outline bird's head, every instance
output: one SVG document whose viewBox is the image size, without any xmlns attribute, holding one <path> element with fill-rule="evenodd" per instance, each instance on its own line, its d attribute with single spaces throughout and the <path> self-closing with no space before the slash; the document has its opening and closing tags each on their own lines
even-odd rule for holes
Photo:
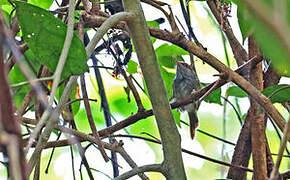
<svg viewBox="0 0 290 180">
<path fill-rule="evenodd" d="M 175 57 L 174 59 L 176 64 L 176 75 L 177 77 L 181 77 L 181 78 L 189 74 L 192 74 L 193 71 L 192 67 L 188 64 L 187 63 L 178 61 Z"/>
</svg>

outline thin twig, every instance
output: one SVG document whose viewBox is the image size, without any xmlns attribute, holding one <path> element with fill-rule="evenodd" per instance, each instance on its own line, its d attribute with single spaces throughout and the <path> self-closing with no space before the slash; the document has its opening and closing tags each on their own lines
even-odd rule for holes
<svg viewBox="0 0 290 180">
<path fill-rule="evenodd" d="M 136 168 L 138 167 L 136 163 L 134 161 L 125 150 L 122 146 L 124 144 L 120 143 L 119 144 L 119 151 L 118 149 L 119 154 L 123 157 L 130 166 L 132 168 Z M 138 173 L 138 176 L 143 180 L 149 180 L 149 178 L 143 173 Z"/>
<path fill-rule="evenodd" d="M 142 103 L 141 99 L 137 90 L 132 81 L 131 77 L 132 77 L 130 74 L 129 78 L 126 73 L 122 68 L 121 71 L 121 72 L 127 83 L 129 88 L 130 88 L 132 92 L 136 102 L 138 109 L 138 111 L 143 111 L 144 109 L 144 107 Z"/>
<path fill-rule="evenodd" d="M 119 176 L 113 179 L 116 180 L 125 180 L 140 173 L 149 172 L 161 172 L 163 171 L 162 164 L 153 164 L 149 165 L 145 165 L 140 167 L 137 167 Z"/>
<path fill-rule="evenodd" d="M 134 14 L 126 12 L 122 12 L 115 14 L 108 18 L 101 26 L 98 30 L 98 34 L 97 32 L 89 43 L 86 48 L 87 54 L 89 57 L 93 53 L 95 48 L 97 44 L 102 38 L 105 33 L 112 27 L 119 23 L 120 21 L 127 20 L 134 18 L 135 16 Z"/>
<path fill-rule="evenodd" d="M 66 88 L 64 90 L 60 100 L 57 106 L 54 111 L 53 110 L 51 114 L 45 114 L 46 112 L 49 113 L 49 111 L 45 111 L 43 115 L 45 118 L 49 119 L 46 124 L 46 126 L 40 137 L 33 153 L 31 156 L 31 157 L 28 164 L 28 170 L 29 174 L 30 174 L 36 162 L 37 157 L 38 157 L 42 150 L 45 146 L 48 140 L 50 135 L 53 130 L 55 125 L 59 120 L 58 118 L 61 110 L 65 103 L 69 98 L 72 90 L 75 85 L 76 85 L 78 76 L 72 76 L 67 84 Z M 30 145 L 28 144 L 27 147 L 31 147 L 33 140 L 32 142 L 27 141 L 29 142 L 27 143 L 31 143 Z M 36 127 L 38 127 L 39 123 L 38 123 Z"/>
<path fill-rule="evenodd" d="M 103 145 L 101 141 L 95 125 L 94 122 L 90 106 L 88 99 L 87 101 L 88 97 L 86 87 L 84 74 L 80 76 L 81 84 L 81 88 L 84 99 L 85 108 L 86 112 L 90 127 L 94 136 L 96 139 L 96 143 L 99 147 L 101 154 L 106 162 L 110 161 L 104 149 Z"/>
<path fill-rule="evenodd" d="M 16 84 L 11 84 L 10 86 L 11 88 L 15 88 L 26 85 L 31 84 L 29 83 L 34 82 L 49 81 L 51 80 L 55 77 L 51 76 L 53 77 L 46 77 L 35 79 L 34 79 L 30 81 L 21 82 Z"/>
<path fill-rule="evenodd" d="M 66 103 L 65 106 L 70 105 L 76 102 L 86 100 L 94 102 L 97 102 L 97 99 L 85 98 L 77 98 L 79 99 L 75 99 Z"/>
<path fill-rule="evenodd" d="M 190 151 L 182 148 L 182 152 L 198 157 L 202 159 L 203 159 L 222 165 L 232 167 L 238 168 L 244 170 L 244 171 L 253 172 L 253 170 L 245 167 L 232 165 L 232 164 L 218 160 L 210 158 L 211 157 L 204 156 Z M 158 144 L 161 144 L 160 140 L 156 140 L 152 139 L 139 136 L 131 135 L 122 135 L 118 134 L 120 135 L 111 135 L 114 137 L 121 137 L 134 138 L 141 139 Z"/>
<path fill-rule="evenodd" d="M 73 32 L 74 18 L 75 0 L 70 0 L 69 6 L 68 21 L 67 27 L 67 31 L 63 47 L 56 69 L 53 76 L 53 83 L 49 101 L 49 105 L 52 105 L 54 98 L 56 94 L 58 85 L 61 78 L 62 71 L 64 66 L 67 59 L 68 54 L 73 37 Z"/>
<path fill-rule="evenodd" d="M 279 175 L 278 171 L 282 158 L 283 152 L 286 146 L 287 142 L 287 139 L 289 142 L 290 136 L 290 118 L 289 118 L 284 130 L 283 135 L 284 133 L 280 146 L 277 160 L 271 173 L 270 180 L 275 180 L 277 179 Z"/>
<path fill-rule="evenodd" d="M 198 132 L 213 138 L 222 142 L 235 146 L 236 144 L 229 141 L 216 136 L 206 132 L 200 129 L 197 129 L 197 133 Z M 186 125 L 189 126 L 189 124 L 181 120 L 181 124 L 182 123 Z"/>
</svg>

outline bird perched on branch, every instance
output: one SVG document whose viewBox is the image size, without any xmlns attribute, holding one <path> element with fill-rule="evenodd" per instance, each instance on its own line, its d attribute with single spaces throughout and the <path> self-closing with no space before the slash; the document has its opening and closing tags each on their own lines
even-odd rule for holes
<svg viewBox="0 0 290 180">
<path fill-rule="evenodd" d="M 174 59 L 176 63 L 176 75 L 173 84 L 173 93 L 174 97 L 177 102 L 182 100 L 190 95 L 192 91 L 196 91 L 200 89 L 201 88 L 199 80 L 195 72 L 194 72 L 192 67 L 188 64 L 184 62 L 182 62 L 178 61 L 174 56 Z M 199 106 L 199 102 L 194 102 L 189 104 L 188 104 L 179 108 L 183 111 L 184 110 L 188 112 L 190 125 L 190 134 L 192 139 L 194 139 L 195 133 L 195 129 L 197 128 L 198 124 L 197 110 Z"/>
</svg>

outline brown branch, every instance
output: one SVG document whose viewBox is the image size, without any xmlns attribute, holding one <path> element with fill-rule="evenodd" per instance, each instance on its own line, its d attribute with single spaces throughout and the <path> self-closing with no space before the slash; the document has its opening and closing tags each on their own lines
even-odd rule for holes
<svg viewBox="0 0 290 180">
<path fill-rule="evenodd" d="M 141 99 L 137 90 L 132 81 L 131 76 L 130 74 L 129 78 L 126 73 L 123 69 L 121 69 L 121 73 L 125 79 L 128 85 L 128 86 L 131 90 L 135 99 L 138 109 L 138 111 L 144 111 L 144 107 L 142 103 Z"/>
<path fill-rule="evenodd" d="M 225 162 L 218 160 L 192 152 L 188 150 L 182 148 L 182 152 L 207 160 L 211 162 L 226 166 L 230 167 L 234 167 L 240 169 L 244 171 L 253 172 L 253 170 L 242 166 L 231 165 L 230 163 Z M 92 136 L 76 131 L 72 130 L 68 128 L 62 127 L 58 127 L 57 129 L 67 133 L 72 134 L 79 138 L 80 138 L 81 141 L 88 141 L 93 142 L 92 140 Z M 60 147 L 66 146 L 70 144 L 70 143 L 74 141 L 67 139 L 65 140 L 64 140 L 48 142 L 45 148 Z M 143 137 L 139 136 L 129 135 L 113 135 L 110 137 L 121 137 L 136 138 L 145 140 L 153 143 L 160 144 L 161 144 L 160 140 L 157 140 Z"/>
<path fill-rule="evenodd" d="M 6 37 L 3 34 L 5 26 L 5 21 L 0 11 L 0 37 L 0 86 L 1 84 L 0 93 L 0 127 L 1 135 L 7 133 L 10 137 L 15 137 L 9 148 L 9 144 L 2 144 L 0 140 L 0 145 L 4 146 L 8 152 L 8 157 L 10 161 L 10 166 L 9 170 L 11 171 L 12 178 L 16 178 L 13 175 L 21 174 L 21 179 L 28 179 L 26 172 L 26 163 L 22 147 L 21 140 L 21 130 L 19 124 L 14 117 L 13 106 L 12 99 L 10 93 L 9 84 L 7 79 L 7 75 L 5 72 L 5 66 L 3 56 L 4 58 L 3 50 L 5 43 L 4 39 L 1 37 Z M 13 172 L 13 165 L 20 168 L 19 171 L 21 172 Z M 12 151 L 17 154 L 13 154 L 17 164 L 14 164 L 12 155 Z"/>
<path fill-rule="evenodd" d="M 251 118 L 248 113 L 244 121 L 244 123 L 238 138 L 237 144 L 236 144 L 234 153 L 233 155 L 231 164 L 237 166 L 241 166 L 248 167 L 250 157 L 251 153 L 252 146 L 251 141 L 251 130 L 250 126 Z M 227 178 L 233 179 L 233 180 L 237 179 L 242 180 L 246 180 L 246 176 L 247 176 L 246 172 L 238 168 L 230 167 L 229 171 L 228 172 Z"/>
<path fill-rule="evenodd" d="M 118 150 L 119 154 L 123 157 L 130 166 L 132 169 L 133 167 L 133 169 L 138 167 L 137 165 L 125 150 L 123 147 L 123 142 L 122 144 L 121 140 L 118 146 Z M 149 178 L 143 173 L 138 173 L 139 177 L 143 180 L 149 180 Z"/>
<path fill-rule="evenodd" d="M 109 160 L 109 159 L 105 151 L 102 143 L 100 139 L 99 133 L 98 133 L 95 125 L 94 122 L 90 106 L 88 99 L 88 97 L 86 87 L 84 74 L 80 76 L 81 83 L 81 87 L 84 100 L 85 108 L 87 116 L 90 126 L 91 129 L 93 134 L 96 139 L 96 143 L 99 147 L 101 153 L 105 161 L 108 162 Z"/>
<path fill-rule="evenodd" d="M 238 66 L 242 65 L 248 58 L 247 52 L 246 51 L 237 39 L 234 34 L 226 17 L 223 20 L 227 22 L 225 23 L 229 26 L 225 28 L 224 31 L 227 37 L 232 50 Z M 220 12 L 219 12 L 215 3 L 216 2 L 212 0 L 208 0 L 207 3 L 211 11 L 220 25 L 222 25 L 222 21 L 221 17 L 220 16 Z"/>
<path fill-rule="evenodd" d="M 280 174 L 279 177 L 283 180 L 285 180 L 290 179 L 290 170 L 289 170 L 285 172 Z"/>
<path fill-rule="evenodd" d="M 253 156 L 254 176 L 255 180 L 263 180 L 268 178 L 267 175 L 266 152 L 266 146 L 265 121 L 265 117 L 264 119 L 265 114 L 264 112 L 260 110 L 260 108 L 259 104 L 255 101 L 253 97 L 250 97 L 250 110 L 249 114 L 251 117 L 251 130 L 252 152 Z M 256 67 L 250 70 L 250 78 L 249 78 L 252 85 L 258 89 L 256 90 L 262 91 L 263 89 L 263 82 L 262 63 L 258 63 Z M 248 40 L 249 56 L 251 57 L 255 56 L 260 53 L 259 52 L 258 47 L 253 37 L 254 36 L 250 36 Z"/>
<path fill-rule="evenodd" d="M 117 143 L 117 142 L 112 144 L 104 142 L 101 143 L 105 146 L 103 147 L 112 151 L 120 153 L 120 154 L 132 168 L 138 167 L 137 166 L 136 164 L 132 159 L 127 153 L 122 146 L 123 146 L 123 143 Z M 64 127 L 59 126 L 55 129 L 57 129 L 63 132 L 73 135 L 77 137 L 77 142 L 80 142 L 84 140 L 97 144 L 96 142 L 96 138 L 94 136 L 86 134 L 76 130 Z M 67 141 L 69 144 L 73 144 L 76 142 L 75 139 L 76 138 L 72 138 Z M 147 180 L 149 178 L 142 173 L 141 172 L 139 176 L 143 179 Z"/>
<path fill-rule="evenodd" d="M 277 85 L 279 82 L 281 78 L 282 77 L 278 74 L 274 68 L 272 63 L 271 63 L 264 74 L 264 88 L 266 88 L 270 86 Z"/>
<path fill-rule="evenodd" d="M 150 110 L 146 110 L 138 112 L 119 122 L 109 127 L 99 131 L 98 132 L 101 137 L 107 137 L 111 134 L 122 129 L 131 125 L 141 120 L 153 115 L 153 112 L 151 108 Z M 214 82 L 194 93 L 189 97 L 179 102 L 177 102 L 171 103 L 171 108 L 174 109 L 187 104 L 192 103 L 192 102 L 197 100 L 211 89 L 214 85 L 215 84 L 219 84 L 214 88 L 218 88 L 226 83 L 226 81 L 220 79 L 220 80 Z M 254 65 L 262 60 L 261 58 L 253 58 L 247 63 L 237 69 L 236 72 L 240 72 L 242 73 L 244 68 L 248 68 L 254 66 Z M 22 118 L 22 121 L 30 124 L 34 124 L 34 120 L 26 118 Z"/>
<path fill-rule="evenodd" d="M 271 173 L 270 180 L 276 180 L 279 173 L 278 172 L 279 167 L 282 159 L 282 156 L 287 144 L 287 140 L 289 140 L 290 138 L 290 118 L 289 118 L 287 123 L 283 132 L 283 138 L 280 144 L 280 146 L 277 160 L 272 172 Z"/>
<path fill-rule="evenodd" d="M 7 73 L 7 76 L 14 65 L 15 65 L 16 61 L 16 60 L 15 56 L 11 56 L 5 64 L 6 75 Z M 25 53 L 29 48 L 28 48 L 27 44 L 26 44 L 19 46 L 19 50 L 21 53 Z"/>
</svg>

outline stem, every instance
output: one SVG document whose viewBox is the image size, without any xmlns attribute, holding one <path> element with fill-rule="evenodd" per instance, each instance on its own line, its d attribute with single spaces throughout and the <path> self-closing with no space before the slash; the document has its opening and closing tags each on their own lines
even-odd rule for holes
<svg viewBox="0 0 290 180">
<path fill-rule="evenodd" d="M 150 165 L 147 165 L 139 167 L 137 167 L 113 179 L 116 180 L 125 180 L 140 173 L 153 171 L 154 172 L 161 172 L 162 170 L 162 165 L 160 164 L 154 164 Z"/>
<path fill-rule="evenodd" d="M 174 179 L 185 180 L 186 178 L 185 171 L 181 154 L 181 139 L 176 126 L 169 104 L 165 87 L 160 71 L 159 67 L 150 37 L 148 28 L 146 24 L 145 18 L 139 0 L 124 0 L 123 4 L 125 11 L 130 12 L 136 14 L 135 18 L 127 22 L 136 51 L 148 90 L 154 113 L 158 127 L 161 138 L 163 149 L 164 160 L 161 167 L 164 167 L 164 174 L 168 180 Z"/>
<path fill-rule="evenodd" d="M 73 38 L 74 24 L 74 14 L 75 4 L 75 0 L 70 0 L 69 7 L 68 22 L 67 27 L 67 31 L 65 41 L 63 47 L 58 63 L 57 67 L 53 76 L 54 77 L 53 82 L 52 88 L 49 100 L 49 105 L 52 105 L 54 98 L 56 94 L 58 85 L 61 78 L 62 71 L 66 61 L 70 47 Z"/>
</svg>

